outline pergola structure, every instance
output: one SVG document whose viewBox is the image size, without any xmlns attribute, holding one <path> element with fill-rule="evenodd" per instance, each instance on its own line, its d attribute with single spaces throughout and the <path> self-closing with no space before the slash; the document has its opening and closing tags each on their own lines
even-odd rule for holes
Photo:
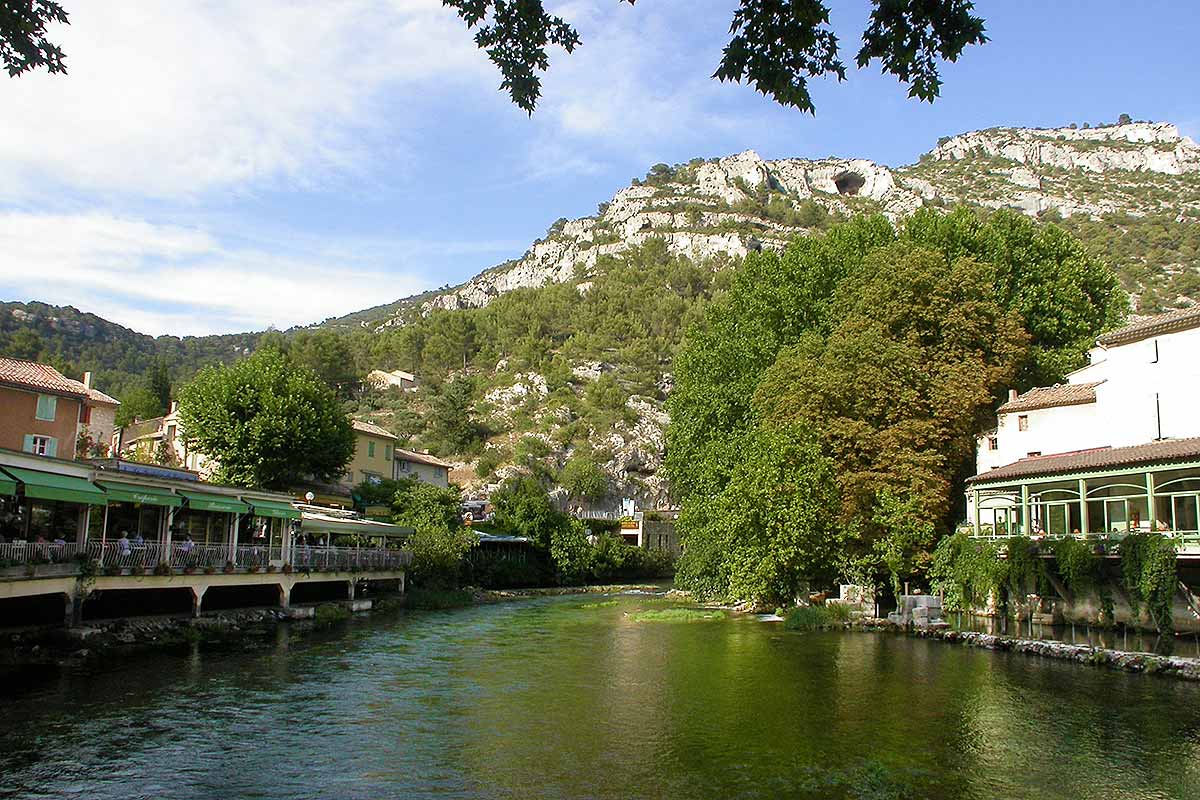
<svg viewBox="0 0 1200 800">
<path fill-rule="evenodd" d="M 1014 535 L 1057 538 L 1066 536 L 1117 538 L 1131 532 L 1157 531 L 1178 540 L 1180 555 L 1200 555 L 1200 438 L 1157 441 L 1137 446 L 1094 449 L 1054 455 L 1031 457 L 976 475 L 967 482 L 969 521 L 976 537 L 1003 538 Z"/>
</svg>

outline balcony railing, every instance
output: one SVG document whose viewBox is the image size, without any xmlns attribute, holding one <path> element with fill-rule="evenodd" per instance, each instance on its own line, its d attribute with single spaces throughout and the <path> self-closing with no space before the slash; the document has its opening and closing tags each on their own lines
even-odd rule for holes
<svg viewBox="0 0 1200 800">
<path fill-rule="evenodd" d="M 971 538 L 995 541 L 1006 540 L 1014 536 L 1024 536 L 1032 541 L 1047 541 L 1071 538 L 1096 543 L 1118 542 L 1129 534 L 1121 531 L 1065 534 L 1061 533 L 1044 533 L 1028 535 L 1018 531 L 993 530 L 990 526 L 981 526 L 980 534 L 970 533 Z M 1167 530 L 1158 532 L 1164 537 L 1175 542 L 1177 550 L 1200 550 L 1200 531 L 1192 530 Z M 1148 529 L 1137 532 L 1147 533 Z"/>
<path fill-rule="evenodd" d="M 82 560 L 94 561 L 105 573 L 114 574 L 151 572 L 165 562 L 173 572 L 260 571 L 280 569 L 288 562 L 295 571 L 304 572 L 391 570 L 404 569 L 412 563 L 412 553 L 408 550 L 295 545 L 286 563 L 281 546 L 238 545 L 231 556 L 229 545 L 173 542 L 168 549 L 158 542 L 133 543 L 130 539 L 104 542 L 94 541 L 81 545 L 73 543 L 18 542 L 0 543 L 0 568 L 34 565 L 73 565 Z"/>
</svg>

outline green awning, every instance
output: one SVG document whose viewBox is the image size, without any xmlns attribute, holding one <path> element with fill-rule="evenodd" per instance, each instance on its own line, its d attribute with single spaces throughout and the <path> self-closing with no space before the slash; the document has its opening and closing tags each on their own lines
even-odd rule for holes
<svg viewBox="0 0 1200 800">
<path fill-rule="evenodd" d="M 2 471 L 0 471 L 0 494 L 5 495 L 15 495 L 17 483 L 15 479 Z"/>
<path fill-rule="evenodd" d="M 301 512 L 289 503 L 277 501 L 261 500 L 243 497 L 244 501 L 250 504 L 254 514 L 259 516 L 286 519 L 301 519 Z"/>
<path fill-rule="evenodd" d="M 183 499 L 169 490 L 164 488 L 120 482 L 98 480 L 97 483 L 107 494 L 110 502 L 121 502 L 168 507 L 178 507 L 182 505 Z"/>
<path fill-rule="evenodd" d="M 7 472 L 23 484 L 25 496 L 32 499 L 41 499 L 95 505 L 104 505 L 108 502 L 106 494 L 86 479 L 78 477 L 12 467 L 6 467 Z"/>
<path fill-rule="evenodd" d="M 237 498 L 219 495 L 187 491 L 180 491 L 179 494 L 186 498 L 188 506 L 192 510 L 221 512 L 241 514 L 249 513 L 249 506 L 241 502 Z"/>
</svg>

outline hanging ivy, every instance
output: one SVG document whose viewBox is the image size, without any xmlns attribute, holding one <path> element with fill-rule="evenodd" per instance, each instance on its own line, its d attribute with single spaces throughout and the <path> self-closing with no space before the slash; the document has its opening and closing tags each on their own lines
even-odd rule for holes
<svg viewBox="0 0 1200 800">
<path fill-rule="evenodd" d="M 935 550 L 930 563 L 929 574 L 932 590 L 943 595 L 945 609 L 953 611 L 967 610 L 972 607 L 985 604 L 990 596 L 1003 586 L 1008 576 L 1008 563 L 1001 555 L 999 546 L 992 542 L 971 539 L 964 531 L 941 539 Z"/>
<path fill-rule="evenodd" d="M 1073 594 L 1087 591 L 1095 586 L 1098 568 L 1098 560 L 1092 547 L 1085 541 L 1073 538 L 1065 538 L 1052 541 L 1051 545 L 1057 571 L 1067 590 Z"/>
<path fill-rule="evenodd" d="M 1178 583 L 1176 567 L 1176 551 L 1174 542 L 1157 533 L 1133 533 L 1121 541 L 1120 548 L 1122 582 L 1129 595 L 1134 614 L 1139 614 L 1139 604 L 1144 602 L 1151 620 L 1161 634 L 1170 634 L 1174 631 L 1172 607 Z"/>
<path fill-rule="evenodd" d="M 1044 560 L 1041 558 L 1038 544 L 1023 536 L 1013 536 L 1006 540 L 1003 549 L 1006 555 L 1007 569 L 1007 587 L 1012 598 L 1024 599 L 1031 585 L 1036 593 L 1044 595 L 1047 582 Z"/>
</svg>

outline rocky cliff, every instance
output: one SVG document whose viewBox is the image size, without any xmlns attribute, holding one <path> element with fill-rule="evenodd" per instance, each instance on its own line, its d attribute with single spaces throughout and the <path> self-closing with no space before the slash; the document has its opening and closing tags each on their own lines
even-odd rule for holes
<svg viewBox="0 0 1200 800">
<path fill-rule="evenodd" d="M 1114 214 L 1142 215 L 1167 211 L 1178 214 L 1200 214 L 1200 146 L 1167 123 L 1133 122 L 1093 128 L 995 128 L 947 137 L 914 164 L 894 169 L 863 159 L 786 159 L 766 161 L 753 151 L 669 167 L 661 164 L 601 205 L 598 215 L 558 223 L 519 259 L 488 270 L 456 288 L 379 308 L 369 319 L 354 314 L 354 321 L 368 328 L 400 324 L 408 313 L 484 306 L 493 298 L 510 290 L 571 280 L 580 271 L 592 270 L 599 256 L 617 253 L 655 237 L 663 239 L 672 253 L 703 259 L 720 255 L 738 258 L 755 249 L 782 247 L 791 237 L 808 232 L 803 213 L 806 204 L 816 204 L 835 215 L 874 210 L 898 220 L 924 205 L 943 206 L 966 203 L 992 208 L 1011 207 L 1033 216 L 1053 212 L 1097 218 Z"/>
</svg>

